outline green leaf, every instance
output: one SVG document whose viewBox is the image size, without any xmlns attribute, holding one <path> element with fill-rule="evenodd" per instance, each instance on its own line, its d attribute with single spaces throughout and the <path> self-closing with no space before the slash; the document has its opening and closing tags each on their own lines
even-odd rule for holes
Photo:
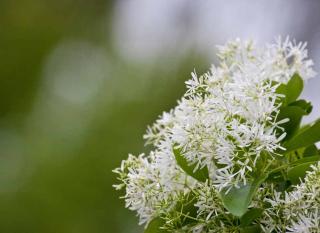
<svg viewBox="0 0 320 233">
<path fill-rule="evenodd" d="M 288 186 L 288 182 L 283 175 L 284 170 L 287 174 L 287 171 L 290 171 L 290 179 L 291 183 L 299 181 L 299 177 L 303 177 L 305 173 L 301 172 L 303 173 L 298 174 L 297 172 L 301 171 L 301 169 L 305 166 L 301 164 L 307 164 L 305 163 L 311 164 L 320 161 L 320 154 L 315 154 L 317 155 L 311 155 L 290 163 L 290 164 L 275 168 L 275 169 L 271 170 L 267 179 L 267 180 L 277 184 L 278 187 L 283 186 L 283 190 L 286 190 Z M 295 167 L 301 165 L 303 166 L 301 167 L 295 168 Z M 298 178 L 295 177 L 297 174 Z"/>
<path fill-rule="evenodd" d="M 319 161 L 320 159 L 320 155 L 314 155 L 316 156 L 311 156 L 305 157 L 296 161 L 291 163 L 289 166 L 290 167 L 292 167 L 306 163 L 315 162 Z"/>
<path fill-rule="evenodd" d="M 245 227 L 250 225 L 252 222 L 260 217 L 261 217 L 262 213 L 263 213 L 263 209 L 257 208 L 253 208 L 249 210 L 241 217 L 240 222 L 240 226 L 241 226 Z"/>
<path fill-rule="evenodd" d="M 303 156 L 305 157 L 314 156 L 312 155 L 317 155 L 319 154 L 318 149 L 315 144 L 313 144 L 311 145 L 306 148 L 305 149 L 303 153 Z"/>
<path fill-rule="evenodd" d="M 313 162 L 307 162 L 298 165 L 288 170 L 287 176 L 290 181 L 293 185 L 301 183 L 300 182 L 300 180 L 303 180 L 306 174 L 306 172 L 312 170 L 310 166 L 315 163 Z"/>
<path fill-rule="evenodd" d="M 290 164 L 290 168 L 288 170 L 287 176 L 289 181 L 293 184 L 297 184 L 300 183 L 300 180 L 303 180 L 306 174 L 306 172 L 311 170 L 311 168 L 310 166 L 314 164 L 319 161 L 320 161 L 320 155 L 317 155 L 313 156 L 305 157 L 294 162 Z"/>
<path fill-rule="evenodd" d="M 159 217 L 156 218 L 154 218 L 148 225 L 144 232 L 145 233 L 170 233 L 167 231 L 159 228 L 163 226 L 165 222 L 164 221 L 164 220 Z"/>
<path fill-rule="evenodd" d="M 196 164 L 194 164 L 190 165 L 185 157 L 181 154 L 181 150 L 178 148 L 173 148 L 173 152 L 175 156 L 177 163 L 181 168 L 183 170 L 189 175 L 198 180 L 198 181 L 205 182 L 208 178 L 209 180 L 208 168 L 206 167 L 204 167 L 195 171 Z"/>
<path fill-rule="evenodd" d="M 197 201 L 197 199 L 194 192 L 192 192 L 192 191 L 185 194 L 181 194 L 181 196 L 177 197 L 177 201 L 174 207 L 167 210 L 167 217 L 171 219 L 170 221 L 170 225 L 175 227 L 173 228 L 175 229 L 180 229 L 189 224 L 190 224 L 194 223 L 196 218 L 197 218 L 197 213 L 198 209 L 195 205 Z M 160 217 L 156 217 L 158 218 L 153 219 L 148 226 L 145 232 L 152 233 L 166 233 L 170 231 L 171 233 L 174 229 L 166 230 L 161 229 L 165 224 L 166 223 L 164 219 Z"/>
<path fill-rule="evenodd" d="M 246 212 L 250 201 L 251 201 L 250 195 L 251 193 L 252 185 L 247 184 L 240 187 L 241 188 L 232 187 L 230 191 L 227 194 L 225 190 L 221 193 L 221 197 L 224 205 L 229 212 L 234 215 L 240 217 Z"/>
<path fill-rule="evenodd" d="M 240 188 L 232 187 L 227 193 L 225 189 L 220 193 L 222 201 L 226 209 L 232 214 L 238 217 L 240 217 L 247 212 L 248 207 L 250 204 L 254 195 L 261 184 L 267 177 L 267 175 L 263 175 L 252 182 L 252 184 L 241 185 Z"/>
<path fill-rule="evenodd" d="M 307 102 L 306 100 L 300 99 L 301 100 L 297 100 L 289 104 L 289 106 L 295 106 L 299 107 L 304 110 L 305 114 L 303 115 L 307 115 L 310 114 L 313 108 L 312 104 L 310 103 L 312 102 Z"/>
<path fill-rule="evenodd" d="M 285 140 L 287 140 L 291 138 L 297 131 L 300 125 L 303 115 L 305 115 L 305 111 L 299 107 L 297 106 L 286 106 L 288 107 L 284 107 L 280 108 L 280 110 L 279 114 L 277 118 L 277 121 L 283 120 L 284 119 L 289 118 L 289 121 L 281 125 L 284 129 L 287 134 L 285 138 Z"/>
<path fill-rule="evenodd" d="M 285 169 L 284 168 L 277 170 L 276 168 L 275 171 L 270 172 L 270 173 L 267 179 L 265 180 L 272 183 L 279 183 L 285 181 L 282 171 Z"/>
<path fill-rule="evenodd" d="M 240 229 L 240 233 L 262 233 L 262 231 L 260 227 L 261 226 L 255 225 L 254 226 L 250 226 L 244 227 Z"/>
<path fill-rule="evenodd" d="M 287 89 L 287 85 L 285 84 L 281 84 L 277 87 L 276 92 L 278 94 L 286 95 Z M 275 82 L 275 84 L 278 84 L 278 82 Z"/>
<path fill-rule="evenodd" d="M 284 147 L 288 150 L 285 152 L 289 152 L 296 149 L 304 147 L 307 147 L 319 141 L 320 141 L 320 121 L 317 121 L 317 122 L 310 126 L 305 128 L 302 132 L 299 133 L 291 139 L 285 143 L 284 142 Z"/>
<path fill-rule="evenodd" d="M 287 104 L 289 104 L 295 101 L 300 95 L 303 89 L 303 81 L 299 74 L 295 73 L 289 81 L 286 86 L 286 100 Z"/>
<path fill-rule="evenodd" d="M 295 101 L 300 95 L 303 89 L 303 81 L 299 74 L 298 75 L 297 73 L 293 75 L 287 84 L 281 84 L 277 87 L 276 92 L 276 93 L 281 94 L 286 96 L 282 99 L 281 98 L 282 106 L 286 106 Z"/>
<path fill-rule="evenodd" d="M 190 193 L 185 194 L 183 198 L 179 200 L 174 209 L 180 213 L 184 214 L 179 217 L 181 218 L 179 222 L 183 225 L 179 227 L 182 227 L 186 225 L 195 221 L 194 219 L 197 217 L 197 212 L 198 208 L 194 206 L 196 205 L 197 199 L 194 193 L 192 192 L 188 192 Z"/>
</svg>

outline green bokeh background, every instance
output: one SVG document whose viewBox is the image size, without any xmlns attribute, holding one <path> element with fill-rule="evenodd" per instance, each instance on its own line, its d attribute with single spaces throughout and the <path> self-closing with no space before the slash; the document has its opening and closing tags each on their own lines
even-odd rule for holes
<svg viewBox="0 0 320 233">
<path fill-rule="evenodd" d="M 112 45 L 112 18 L 114 3 L 101 0 L 67 0 L 61 1 L 27 0 L 13 1 L 0 1 L 0 233 L 92 233 L 143 232 L 137 225 L 137 219 L 134 214 L 124 208 L 124 201 L 119 199 L 119 194 L 111 186 L 117 181 L 111 170 L 120 165 L 120 161 L 126 158 L 128 153 L 138 154 L 146 151 L 142 137 L 147 125 L 152 123 L 162 111 L 169 110 L 184 91 L 184 81 L 190 77 L 190 72 L 195 66 L 199 72 L 204 71 L 210 65 L 202 55 L 190 50 L 182 56 L 166 55 L 147 65 L 122 59 Z M 108 56 L 106 60 L 94 59 L 93 66 L 98 62 L 101 70 L 98 88 L 90 98 L 83 101 L 74 98 L 86 93 L 86 85 L 96 81 L 94 72 L 86 74 L 80 64 L 86 64 L 86 54 L 75 50 L 71 61 L 64 62 L 65 56 L 61 55 L 62 62 L 59 63 L 59 52 L 53 64 L 49 65 L 53 51 L 63 42 L 71 44 L 80 40 L 99 50 L 99 54 Z M 56 70 L 68 70 L 71 63 L 74 67 L 67 73 L 74 77 L 71 81 L 63 76 L 58 85 L 50 80 L 59 76 Z M 77 68 L 85 73 L 84 84 L 77 80 Z M 71 94 L 71 100 L 63 97 Z M 74 49 L 82 48 L 80 43 Z"/>
<path fill-rule="evenodd" d="M 151 149 L 144 147 L 143 135 L 147 127 L 164 111 L 170 110 L 185 91 L 184 81 L 190 78 L 190 72 L 195 69 L 200 74 L 207 70 L 212 62 L 214 44 L 225 40 L 229 37 L 249 35 L 271 41 L 274 36 L 287 34 L 296 39 L 310 42 L 310 55 L 318 64 L 320 30 L 319 1 L 269 1 L 262 4 L 249 1 L 184 1 L 163 1 L 115 0 L 0 0 L 0 233 L 136 233 L 143 232 L 134 213 L 124 208 L 124 201 L 118 198 L 124 193 L 114 191 L 112 184 L 116 183 L 116 176 L 111 172 L 131 153 L 137 155 Z M 134 35 L 149 53 L 139 54 L 138 48 L 130 49 L 137 41 L 122 37 L 116 33 L 122 16 L 117 15 L 120 6 L 130 7 L 130 11 L 123 10 L 128 27 L 121 30 L 147 30 L 145 34 Z M 319 80 L 315 78 L 305 85 L 305 97 L 314 103 L 313 119 L 319 117 Z M 162 50 L 153 54 L 152 47 L 160 41 Z M 141 19 L 150 21 L 136 25 L 143 14 L 150 16 Z M 129 18 L 137 16 L 138 20 Z M 152 59 L 147 58 L 152 53 Z"/>
</svg>

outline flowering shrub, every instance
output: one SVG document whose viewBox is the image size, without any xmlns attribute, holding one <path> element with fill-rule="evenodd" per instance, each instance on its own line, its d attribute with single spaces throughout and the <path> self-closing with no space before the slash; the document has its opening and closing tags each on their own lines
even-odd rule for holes
<svg viewBox="0 0 320 233">
<path fill-rule="evenodd" d="M 125 198 L 126 207 L 137 212 L 141 224 L 145 224 L 145 232 L 286 232 L 320 232 L 320 153 L 315 143 L 320 141 L 320 121 L 301 126 L 301 118 L 312 111 L 311 103 L 299 98 L 304 81 L 316 75 L 312 68 L 313 62 L 307 58 L 306 43 L 297 43 L 279 39 L 276 43 L 257 48 L 253 42 L 232 41 L 223 46 L 218 47 L 219 66 L 212 66 L 209 72 L 199 76 L 194 72 L 191 80 L 186 82 L 187 91 L 175 108 L 161 116 L 148 130 L 144 137 L 147 143 L 155 146 L 149 155 L 142 154 L 137 157 L 131 155 L 115 170 L 121 183 L 114 186 L 117 189 L 125 189 Z"/>
</svg>

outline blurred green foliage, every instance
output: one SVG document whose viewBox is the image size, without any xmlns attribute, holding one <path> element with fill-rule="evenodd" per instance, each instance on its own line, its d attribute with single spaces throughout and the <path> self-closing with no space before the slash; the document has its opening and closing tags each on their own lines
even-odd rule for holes
<svg viewBox="0 0 320 233">
<path fill-rule="evenodd" d="M 147 65 L 136 62 L 128 62 L 120 57 L 112 44 L 111 35 L 113 2 L 100 0 L 85 1 L 81 0 L 49 1 L 37 0 L 22 0 L 18 1 L 0 1 L 0 195 L 0 232 L 9 233 L 94 233 L 141 232 L 133 213 L 124 208 L 124 201 L 119 199 L 120 194 L 110 186 L 117 181 L 111 170 L 120 165 L 121 160 L 126 158 L 128 153 L 137 154 L 148 151 L 143 146 L 142 136 L 148 124 L 152 123 L 162 111 L 169 110 L 184 91 L 184 80 L 190 77 L 190 71 L 196 66 L 199 73 L 209 66 L 200 54 L 190 51 L 187 56 L 179 57 L 168 54 Z M 52 69 L 47 70 L 47 63 L 56 47 L 65 40 L 74 41 L 85 41 L 107 56 L 106 72 L 94 96 L 86 101 L 78 103 L 63 98 L 55 93 L 67 94 L 75 86 L 79 87 L 77 80 L 73 80 L 66 88 L 52 87 L 56 83 L 48 80 L 48 72 L 55 73 Z M 58 69 L 69 70 L 68 62 L 64 67 Z M 92 77 L 92 83 L 97 81 Z"/>
</svg>

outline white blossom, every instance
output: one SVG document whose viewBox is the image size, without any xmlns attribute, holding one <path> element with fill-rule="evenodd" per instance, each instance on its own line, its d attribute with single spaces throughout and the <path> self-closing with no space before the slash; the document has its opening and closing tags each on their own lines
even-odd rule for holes
<svg viewBox="0 0 320 233">
<path fill-rule="evenodd" d="M 271 204 L 271 207 L 267 209 L 265 219 L 261 222 L 265 225 L 265 229 L 270 229 L 266 232 L 271 232 L 271 230 L 281 233 L 285 228 L 288 232 L 301 233 L 320 233 L 320 162 L 315 166 L 311 166 L 312 170 L 307 172 L 304 182 L 296 186 L 293 191 L 284 193 L 284 195 L 274 190 L 271 198 L 265 198 L 265 201 Z"/>
<path fill-rule="evenodd" d="M 219 218 L 215 217 L 226 212 L 218 197 L 221 190 L 228 189 L 252 182 L 252 174 L 262 172 L 257 165 L 263 158 L 269 165 L 280 152 L 285 150 L 280 143 L 287 136 L 282 126 L 288 119 L 277 121 L 283 95 L 276 92 L 279 85 L 286 84 L 295 73 L 299 74 L 306 80 L 316 75 L 312 68 L 313 62 L 307 58 L 306 44 L 293 42 L 279 38 L 275 43 L 258 48 L 254 42 L 237 39 L 218 47 L 219 66 L 212 65 L 208 72 L 199 76 L 195 71 L 191 73 L 192 78 L 186 82 L 187 89 L 185 94 L 178 102 L 176 107 L 162 115 L 152 126 L 148 127 L 145 137 L 146 143 L 154 145 L 154 150 L 148 156 L 142 155 L 135 157 L 131 155 L 115 172 L 119 174 L 120 184 L 114 187 L 119 188 L 125 188 L 126 193 L 124 197 L 128 208 L 137 212 L 140 218 L 140 223 L 147 223 L 162 213 L 170 211 L 181 195 L 190 192 L 195 193 L 198 222 L 187 232 L 236 232 L 231 224 L 226 224 Z M 315 176 L 319 178 L 319 164 L 307 177 L 305 182 L 283 197 L 271 187 L 271 196 L 261 199 L 271 205 L 261 221 L 263 229 L 267 232 L 283 232 L 283 223 L 287 232 L 318 232 L 319 224 L 319 212 L 314 210 L 319 207 L 319 190 L 313 187 L 310 180 Z M 172 150 L 177 147 L 190 165 L 195 165 L 194 172 L 203 168 L 207 168 L 209 173 L 209 179 L 204 185 L 186 174 L 178 165 Z M 280 212 L 284 214 L 285 219 L 280 221 L 280 225 L 273 220 Z M 303 209 L 296 214 L 290 206 L 296 206 Z M 309 212 L 304 209 L 309 208 Z"/>
</svg>

